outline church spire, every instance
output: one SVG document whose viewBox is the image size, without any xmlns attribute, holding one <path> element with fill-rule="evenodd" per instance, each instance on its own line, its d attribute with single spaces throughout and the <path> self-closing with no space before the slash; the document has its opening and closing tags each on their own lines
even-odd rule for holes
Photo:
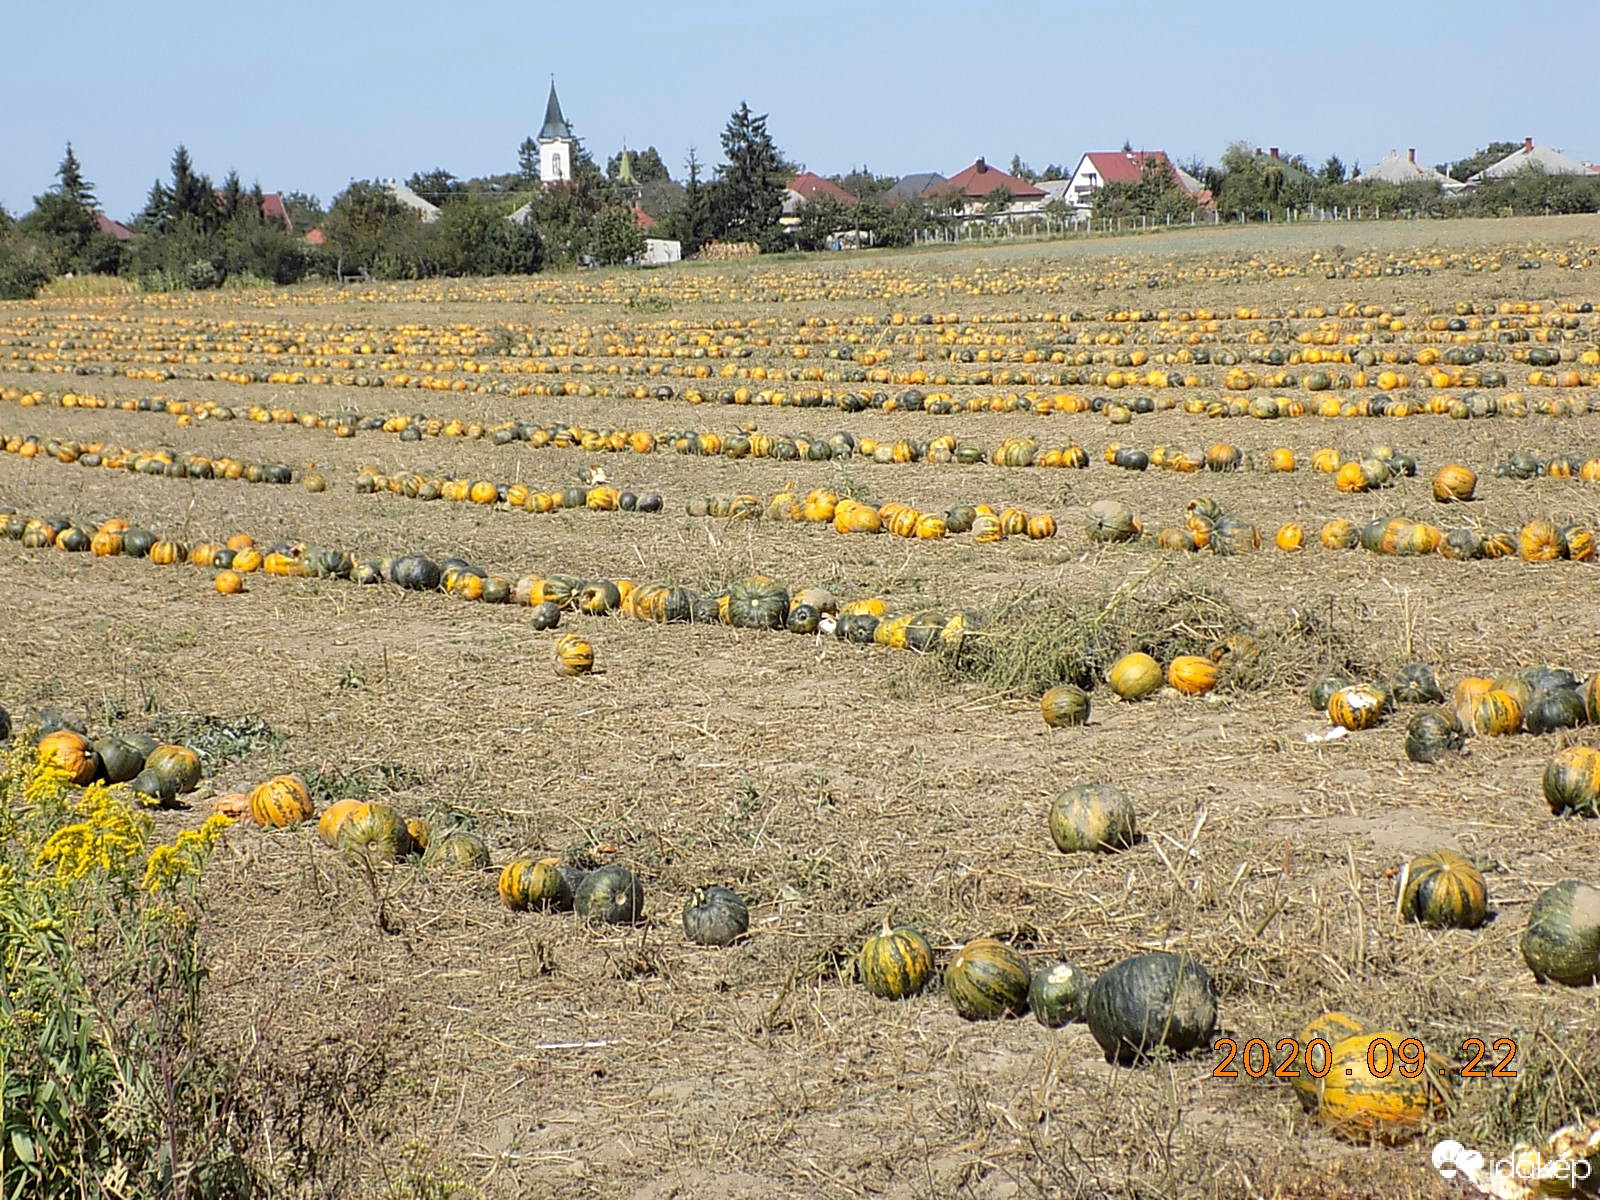
<svg viewBox="0 0 1600 1200">
<path fill-rule="evenodd" d="M 552 77 L 543 126 L 539 134 L 539 139 L 572 139 L 573 134 L 563 114 Z"/>
</svg>

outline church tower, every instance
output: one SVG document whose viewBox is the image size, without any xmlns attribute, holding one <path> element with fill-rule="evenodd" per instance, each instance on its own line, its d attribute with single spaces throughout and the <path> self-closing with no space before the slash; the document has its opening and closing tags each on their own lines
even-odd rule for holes
<svg viewBox="0 0 1600 1200">
<path fill-rule="evenodd" d="M 570 182 L 572 178 L 575 138 L 563 114 L 552 78 L 543 125 L 537 139 L 539 153 L 541 182 L 545 185 Z"/>
</svg>

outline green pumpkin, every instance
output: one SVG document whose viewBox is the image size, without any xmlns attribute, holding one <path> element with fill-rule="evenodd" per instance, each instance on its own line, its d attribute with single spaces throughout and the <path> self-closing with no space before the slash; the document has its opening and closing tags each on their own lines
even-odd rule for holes
<svg viewBox="0 0 1600 1200">
<path fill-rule="evenodd" d="M 1013 948 L 994 939 L 980 938 L 968 943 L 952 958 L 945 971 L 945 989 L 957 1013 L 968 1020 L 991 1019 L 1020 1015 L 1027 1011 L 1031 975 L 1026 960 Z"/>
<path fill-rule="evenodd" d="M 178 793 L 174 781 L 152 770 L 144 769 L 130 781 L 130 786 L 135 795 L 158 805 L 166 805 L 174 802 Z"/>
<path fill-rule="evenodd" d="M 1166 952 L 1152 952 L 1125 959 L 1104 972 L 1090 989 L 1084 1012 L 1090 1031 L 1109 1063 L 1130 1064 L 1163 1049 L 1180 1055 L 1208 1046 L 1217 1020 L 1217 996 L 1208 972 L 1193 958 Z"/>
<path fill-rule="evenodd" d="M 420 555 L 407 555 L 393 560 L 390 577 L 393 583 L 406 590 L 431 592 L 438 590 L 441 580 L 441 570 L 438 564 Z"/>
<path fill-rule="evenodd" d="M 685 935 L 690 942 L 699 945 L 723 947 L 730 945 L 748 932 L 749 924 L 748 908 L 743 898 L 735 891 L 723 886 L 714 885 L 709 887 L 696 889 L 683 911 L 682 918 Z"/>
<path fill-rule="evenodd" d="M 1039 1023 L 1049 1028 L 1059 1028 L 1073 1021 L 1082 1019 L 1084 1007 L 1091 981 L 1085 972 L 1067 962 L 1044 963 L 1033 972 L 1028 992 L 1028 1007 Z"/>
<path fill-rule="evenodd" d="M 1442 850 L 1421 856 L 1408 864 L 1403 874 L 1400 901 L 1401 914 L 1426 925 L 1467 929 L 1477 928 L 1487 917 L 1486 883 L 1480 871 L 1462 856 L 1450 851 Z"/>
<path fill-rule="evenodd" d="M 1415 714 L 1408 723 L 1404 746 L 1407 757 L 1410 761 L 1427 764 L 1435 763 L 1462 749 L 1466 739 L 1465 733 L 1452 711 L 1445 709 L 1426 709 Z"/>
<path fill-rule="evenodd" d="M 109 736 L 98 739 L 93 745 L 101 765 L 101 774 L 106 782 L 114 784 L 131 781 L 145 769 L 145 753 L 122 738 Z"/>
<path fill-rule="evenodd" d="M 1526 963 L 1540 981 L 1551 980 L 1569 986 L 1586 986 L 1600 978 L 1600 888 L 1581 881 L 1569 880 L 1554 885 L 1535 899 L 1521 943 L 1521 950 Z"/>
<path fill-rule="evenodd" d="M 555 628 L 560 623 L 561 611 L 557 604 L 550 600 L 543 600 L 530 609 L 530 622 L 533 629 L 540 630 Z"/>
<path fill-rule="evenodd" d="M 934 964 L 932 949 L 921 933 L 909 926 L 892 927 L 886 919 L 881 932 L 868 937 L 857 957 L 858 974 L 866 991 L 879 998 L 896 1000 L 918 995 L 932 978 Z"/>
<path fill-rule="evenodd" d="M 202 773 L 199 757 L 194 751 L 184 746 L 168 744 L 157 747 L 146 756 L 145 768 L 171 781 L 179 793 L 191 792 L 197 787 Z"/>
<path fill-rule="evenodd" d="M 1524 728 L 1531 734 L 1539 735 L 1564 729 L 1575 728 L 1585 723 L 1587 719 L 1586 705 L 1583 697 L 1575 687 L 1554 686 L 1537 688 L 1524 709 Z"/>
<path fill-rule="evenodd" d="M 470 832 L 456 829 L 430 839 L 423 857 L 424 865 L 449 870 L 482 871 L 490 866 L 490 854 L 483 840 Z"/>
<path fill-rule="evenodd" d="M 339 824 L 336 844 L 342 855 L 351 863 L 393 863 L 412 854 L 415 848 L 411 833 L 403 816 L 390 805 L 380 802 L 367 802 L 356 808 Z"/>
<path fill-rule="evenodd" d="M 1559 816 L 1570 814 L 1586 817 L 1600 817 L 1600 751 L 1587 746 L 1573 745 L 1560 750 L 1546 766 L 1542 779 L 1543 794 L 1553 813 Z"/>
<path fill-rule="evenodd" d="M 591 872 L 585 877 L 574 895 L 574 907 L 581 917 L 594 923 L 632 924 L 642 919 L 644 910 L 644 894 L 642 884 L 629 869 L 620 865 L 611 865 Z"/>
<path fill-rule="evenodd" d="M 1312 707 L 1320 713 L 1326 714 L 1329 701 L 1336 692 L 1351 685 L 1352 681 L 1340 674 L 1331 674 L 1313 682 L 1308 689 L 1307 697 Z"/>
<path fill-rule="evenodd" d="M 1052 805 L 1048 819 L 1051 836 L 1058 848 L 1065 853 L 1088 851 L 1117 851 L 1130 847 L 1137 838 L 1136 816 L 1131 802 L 1121 789 L 1111 783 L 1089 783 L 1075 786 L 1060 794 Z"/>
<path fill-rule="evenodd" d="M 1444 694 L 1431 667 L 1425 664 L 1413 663 L 1404 667 L 1390 689 L 1391 696 L 1395 702 L 1409 704 L 1441 704 L 1444 700 Z"/>
<path fill-rule="evenodd" d="M 766 576 L 751 576 L 737 582 L 729 589 L 728 606 L 728 623 L 739 628 L 782 629 L 789 615 L 789 592 L 783 585 Z"/>
<path fill-rule="evenodd" d="M 1090 697 L 1086 691 L 1072 684 L 1061 684 L 1046 691 L 1041 700 L 1041 710 L 1045 724 L 1053 728 L 1085 725 L 1089 719 L 1091 708 Z"/>
<path fill-rule="evenodd" d="M 796 605 L 788 614 L 786 627 L 789 632 L 799 634 L 812 634 L 818 630 L 822 616 L 818 609 L 809 604 L 802 603 Z"/>
</svg>

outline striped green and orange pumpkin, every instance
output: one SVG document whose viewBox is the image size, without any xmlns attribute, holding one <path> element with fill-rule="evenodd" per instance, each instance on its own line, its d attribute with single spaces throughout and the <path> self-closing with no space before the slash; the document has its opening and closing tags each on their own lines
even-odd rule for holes
<svg viewBox="0 0 1600 1200">
<path fill-rule="evenodd" d="M 1340 1011 L 1331 1011 L 1315 1019 L 1306 1026 L 1295 1040 L 1301 1055 L 1297 1074 L 1291 1077 L 1291 1085 L 1304 1110 L 1310 1112 L 1316 1109 L 1318 1102 L 1319 1080 L 1326 1072 L 1334 1046 L 1347 1038 L 1358 1036 L 1366 1031 L 1365 1024 L 1357 1018 Z M 1322 1044 L 1313 1047 L 1314 1041 Z"/>
<path fill-rule="evenodd" d="M 968 943 L 952 958 L 945 971 L 946 992 L 958 1014 L 969 1020 L 992 1019 L 1018 1015 L 1027 1011 L 1031 974 L 1025 959 L 1013 948 L 992 938 L 980 938 Z"/>
<path fill-rule="evenodd" d="M 1327 1072 L 1318 1085 L 1317 1117 L 1336 1135 L 1347 1140 L 1402 1140 L 1414 1134 L 1428 1116 L 1445 1112 L 1453 1105 L 1454 1093 L 1441 1059 L 1424 1048 L 1421 1071 L 1412 1079 L 1401 1071 L 1401 1052 L 1409 1059 L 1417 1057 L 1400 1049 L 1409 1035 L 1395 1031 L 1380 1031 L 1347 1037 L 1332 1047 Z"/>
<path fill-rule="evenodd" d="M 898 1000 L 918 995 L 933 977 L 933 950 L 920 932 L 908 926 L 892 927 L 886 919 L 880 932 L 867 938 L 858 956 L 857 964 L 861 982 L 868 992 L 879 998 Z"/>
<path fill-rule="evenodd" d="M 1482 924 L 1487 914 L 1486 882 L 1480 871 L 1461 855 L 1447 850 L 1439 850 L 1419 857 L 1408 864 L 1402 875 L 1400 906 L 1403 916 L 1427 925 L 1471 929 Z"/>
<path fill-rule="evenodd" d="M 1526 963 L 1539 980 L 1550 980 L 1570 986 L 1584 986 L 1600 980 L 1600 888 L 1581 881 L 1567 880 L 1546 889 L 1534 902 L 1521 943 L 1521 950 Z"/>
<path fill-rule="evenodd" d="M 311 818 L 314 810 L 307 786 L 297 775 L 278 775 L 259 785 L 248 794 L 248 812 L 257 825 L 279 827 L 292 825 Z"/>
<path fill-rule="evenodd" d="M 573 894 L 567 878 L 562 872 L 554 859 L 536 860 L 524 858 L 511 861 L 502 869 L 498 883 L 498 893 L 502 903 L 512 911 L 545 910 L 569 911 L 573 904 Z"/>
<path fill-rule="evenodd" d="M 1560 750 L 1546 766 L 1542 781 L 1543 793 L 1553 813 L 1557 815 L 1573 814 L 1589 817 L 1600 817 L 1600 752 L 1588 746 L 1574 745 Z"/>
</svg>

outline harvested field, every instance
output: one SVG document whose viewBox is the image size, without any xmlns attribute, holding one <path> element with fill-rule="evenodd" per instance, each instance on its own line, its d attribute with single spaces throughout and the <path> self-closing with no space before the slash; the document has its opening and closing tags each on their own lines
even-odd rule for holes
<svg viewBox="0 0 1600 1200">
<path fill-rule="evenodd" d="M 1306 688 L 1330 671 L 1387 683 L 1409 662 L 1430 663 L 1444 687 L 1551 663 L 1594 676 L 1600 571 L 1577 534 L 1599 527 L 1600 396 L 1600 220 L 1552 219 L 1196 232 L 1128 240 L 727 263 L 494 281 L 0 305 L 0 444 L 0 506 L 31 517 L 114 518 L 192 546 L 233 536 L 383 555 L 457 556 L 506 581 L 557 574 L 718 590 L 754 573 L 903 613 L 974 614 L 964 643 L 928 653 L 807 633 L 564 613 L 558 630 L 534 630 L 527 607 L 327 578 L 250 574 L 242 595 L 218 596 L 206 567 L 0 542 L 8 637 L 0 700 L 16 717 L 45 704 L 202 749 L 209 777 L 159 828 L 198 826 L 215 796 L 298 771 L 319 802 L 370 797 L 484 838 L 496 869 L 518 856 L 629 866 L 646 887 L 643 923 L 594 929 L 567 914 L 507 912 L 490 873 L 347 864 L 310 828 L 233 827 L 205 873 L 206 1038 L 241 1060 L 253 1162 L 283 1195 L 431 1197 L 1425 1197 L 1451 1195 L 1427 1154 L 1445 1136 L 1494 1154 L 1600 1112 L 1600 989 L 1537 983 L 1518 950 L 1531 902 L 1558 880 L 1600 881 L 1594 820 L 1551 814 L 1540 788 L 1546 762 L 1593 729 L 1480 738 L 1435 766 L 1406 759 L 1407 705 L 1376 727 L 1331 740 Z M 1515 1041 L 1514 1076 L 1458 1080 L 1455 1107 L 1393 1145 L 1334 1137 L 1276 1078 L 1216 1078 L 1217 1052 L 1111 1067 L 1083 1024 L 961 1020 L 937 984 L 901 1003 L 873 999 L 854 979 L 860 943 L 889 916 L 923 931 L 939 960 L 983 934 L 1096 973 L 1142 950 L 1178 950 L 1206 965 L 1219 992 L 1219 1036 L 1277 1044 L 1329 1009 L 1414 1036 L 1458 1069 L 1468 1039 Z M 932 514 L 979 503 L 1054 516 L 1053 538 L 840 534 L 826 521 L 689 515 L 696 498 L 819 492 Z M 1570 555 L 1550 562 L 1324 549 L 1317 532 L 1336 518 L 1519 533 L 1540 518 L 1563 530 Z M 1396 919 L 1396 871 L 1417 853 L 1455 849 L 1484 872 L 1491 918 L 1478 929 L 1434 929 Z M 1116 781 L 1134 800 L 1142 840 L 1117 854 L 1060 854 L 1046 827 L 1055 794 L 1084 780 Z M 1205 655 L 1232 636 L 1254 644 L 1210 696 L 1116 700 L 1103 670 L 1125 651 Z M 733 886 L 750 902 L 750 934 L 726 950 L 688 944 L 678 914 L 695 887 Z M 289 466 L 289 485 L 104 468 L 112 448 Z M 1200 496 L 1257 528 L 1262 548 L 1232 555 L 1157 548 Z M 587 495 L 579 508 L 419 499 L 420 483 L 462 481 Z M 1376 446 L 1413 458 L 1416 474 L 1353 493 L 1311 464 L 1319 448 L 1370 463 Z M 1221 442 L 1240 451 L 1240 470 L 1117 469 L 1107 447 L 1199 454 Z M 1038 715 L 1042 687 L 1077 674 L 1093 688 L 1087 726 L 1048 729 Z M 579 474 L 598 467 L 617 490 L 662 494 L 660 513 L 594 508 Z M 1086 468 L 994 464 L 1009 438 L 1084 450 Z M 1101 499 L 1129 505 L 1145 536 L 1121 544 L 1090 539 L 1087 509 Z M 552 670 L 555 638 L 575 629 L 595 646 L 596 672 L 565 679 Z M 1446 462 L 1477 473 L 1475 500 L 1440 505 L 1429 482 Z M 1525 480 L 1496 473 L 1520 451 L 1546 465 Z M 650 453 L 605 443 L 610 430 L 651 434 Z M 1305 549 L 1275 550 L 1275 533 L 1302 524 Z M 855 450 L 808 455 L 841 430 Z M 718 453 L 687 453 L 699 433 L 718 435 Z M 1285 447 L 1298 469 L 1267 469 Z"/>
</svg>

